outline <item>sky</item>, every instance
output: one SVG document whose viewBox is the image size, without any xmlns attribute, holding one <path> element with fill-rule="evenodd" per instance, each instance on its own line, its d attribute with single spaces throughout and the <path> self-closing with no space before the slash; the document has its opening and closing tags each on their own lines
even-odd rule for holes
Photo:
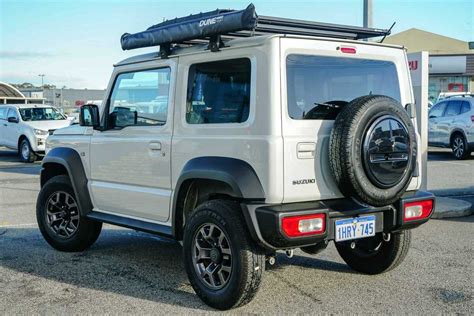
<svg viewBox="0 0 474 316">
<path fill-rule="evenodd" d="M 55 1 L 49 0 L 0 0 L 0 81 L 15 83 L 29 82 L 41 86 L 41 79 L 37 74 L 44 74 L 44 84 L 53 84 L 58 87 L 100 89 L 106 88 L 114 64 L 125 58 L 138 54 L 155 51 L 159 48 L 145 48 L 123 52 L 120 45 L 120 36 L 125 32 L 134 33 L 167 19 L 221 8 L 244 9 L 252 0 L 217 0 L 186 1 L 178 0 L 72 0 Z M 391 34 L 413 28 L 417 28 L 466 41 L 474 41 L 474 0 L 373 0 L 373 26 L 379 28 L 389 28 L 393 21 L 397 22 Z M 316 0 L 308 1 L 286 0 L 253 0 L 257 14 L 362 26 L 363 0 Z"/>
</svg>

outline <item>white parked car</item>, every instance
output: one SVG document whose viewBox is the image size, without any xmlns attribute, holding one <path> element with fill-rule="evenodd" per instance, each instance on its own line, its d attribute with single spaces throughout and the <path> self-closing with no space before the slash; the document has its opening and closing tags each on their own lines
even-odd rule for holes
<svg viewBox="0 0 474 316">
<path fill-rule="evenodd" d="M 57 129 L 71 125 L 71 120 L 66 116 L 62 114 L 55 108 L 51 106 L 40 104 L 17 104 L 13 105 L 0 105 L 0 146 L 4 146 L 18 151 L 21 161 L 26 162 L 34 162 L 39 154 L 44 154 L 46 139 L 51 132 Z"/>
<path fill-rule="evenodd" d="M 474 97 L 465 97 L 451 97 L 435 104 L 429 111 L 429 137 L 428 142 L 430 146 L 438 147 L 451 148 L 456 159 L 465 159 L 469 157 L 474 150 Z"/>
</svg>

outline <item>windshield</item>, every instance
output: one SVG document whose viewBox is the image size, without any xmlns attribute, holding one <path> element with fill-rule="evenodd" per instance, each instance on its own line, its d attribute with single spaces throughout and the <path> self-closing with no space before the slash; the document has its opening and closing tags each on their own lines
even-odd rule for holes
<svg viewBox="0 0 474 316">
<path fill-rule="evenodd" d="M 393 62 L 375 60 L 350 58 L 303 55 L 288 55 L 287 62 L 288 112 L 292 119 L 334 119 L 343 106 L 354 99 L 366 95 L 383 95 L 391 97 L 400 102 L 400 91 L 396 67 Z"/>
<path fill-rule="evenodd" d="M 51 107 L 45 107 L 43 108 L 20 108 L 19 110 L 23 121 L 38 121 L 59 120 L 64 120 L 67 118 L 56 109 Z"/>
</svg>

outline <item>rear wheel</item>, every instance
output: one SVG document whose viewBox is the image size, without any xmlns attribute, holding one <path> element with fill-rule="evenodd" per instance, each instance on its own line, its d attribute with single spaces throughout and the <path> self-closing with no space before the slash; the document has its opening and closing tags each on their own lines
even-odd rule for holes
<svg viewBox="0 0 474 316">
<path fill-rule="evenodd" d="M 465 138 L 462 134 L 458 133 L 454 135 L 454 136 L 451 143 L 451 146 L 454 157 L 459 160 L 466 159 L 470 154 L 470 153 L 467 142 Z"/>
<path fill-rule="evenodd" d="M 23 162 L 29 163 L 34 162 L 37 158 L 36 154 L 34 152 L 31 147 L 30 143 L 27 138 L 24 138 L 20 143 L 19 150 L 20 160 Z"/>
<path fill-rule="evenodd" d="M 393 269 L 399 265 L 405 258 L 409 249 L 411 241 L 411 231 L 407 230 L 399 233 L 384 236 L 380 233 L 373 237 L 350 241 L 336 243 L 336 247 L 338 252 L 345 262 L 354 270 L 362 273 L 371 274 L 379 274 Z"/>
<path fill-rule="evenodd" d="M 185 227 L 183 249 L 186 272 L 193 288 L 199 297 L 207 304 L 212 307 L 223 310 L 244 305 L 251 301 L 258 291 L 265 265 L 265 257 L 263 253 L 252 241 L 246 229 L 238 203 L 230 201 L 215 200 L 206 202 L 198 207 L 191 216 Z"/>
<path fill-rule="evenodd" d="M 40 192 L 37 203 L 37 221 L 41 232 L 46 241 L 54 248 L 61 251 L 73 252 L 85 250 L 93 244 L 97 239 L 101 231 L 102 223 L 89 220 L 88 218 L 81 216 L 76 197 L 68 176 L 60 175 L 52 178 L 45 183 Z"/>
</svg>

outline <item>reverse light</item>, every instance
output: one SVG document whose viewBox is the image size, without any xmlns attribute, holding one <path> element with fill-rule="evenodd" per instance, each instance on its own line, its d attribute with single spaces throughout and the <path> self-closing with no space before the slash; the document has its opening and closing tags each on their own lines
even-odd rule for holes
<svg viewBox="0 0 474 316">
<path fill-rule="evenodd" d="M 326 225 L 326 216 L 323 212 L 319 214 L 315 214 L 298 216 L 283 217 L 281 221 L 281 226 L 284 233 L 289 237 L 297 237 L 311 235 L 316 235 L 325 233 Z"/>
<path fill-rule="evenodd" d="M 340 51 L 343 53 L 352 54 L 356 54 L 356 48 L 352 47 L 340 47 Z"/>
<path fill-rule="evenodd" d="M 426 200 L 422 201 L 419 201 L 406 203 L 404 206 L 403 220 L 406 222 L 409 221 L 418 220 L 427 218 L 431 215 L 433 208 L 433 200 Z"/>
</svg>

